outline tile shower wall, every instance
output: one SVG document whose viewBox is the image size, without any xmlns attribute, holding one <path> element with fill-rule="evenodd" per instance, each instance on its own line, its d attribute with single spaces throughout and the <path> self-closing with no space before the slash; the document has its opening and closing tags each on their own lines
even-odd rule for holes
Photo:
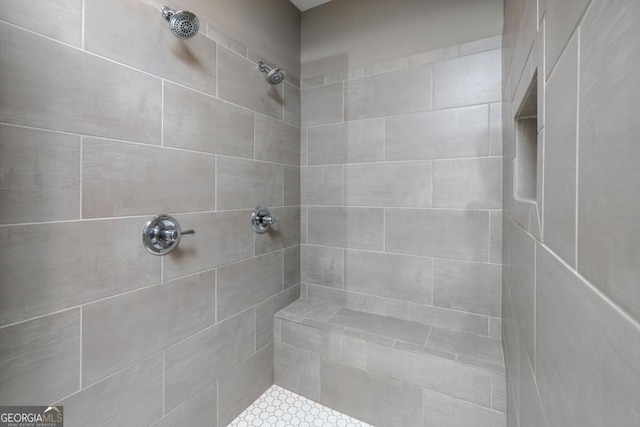
<svg viewBox="0 0 640 427">
<path fill-rule="evenodd" d="M 341 304 L 351 308 L 483 335 L 499 336 L 500 325 L 501 223 L 501 139 L 500 36 L 302 81 L 302 156 L 301 160 L 302 226 L 301 260 L 303 296 Z"/>
<path fill-rule="evenodd" d="M 222 36 L 203 20 L 201 34 L 186 43 L 172 35 L 158 8 L 142 1 L 56 0 L 40 7 L 7 1 L 0 27 L 2 65 L 0 108 L 0 235 L 4 243 L 0 251 L 0 402 L 5 405 L 40 405 L 58 403 L 65 406 L 66 426 L 83 426 L 106 420 L 115 425 L 226 425 L 273 383 L 272 314 L 299 297 L 300 183 L 300 90 L 288 82 L 278 86 L 268 86 L 253 60 L 261 56 Z M 185 237 L 176 251 L 165 257 L 153 257 L 143 249 L 139 232 L 151 216 L 164 212 L 176 215 L 184 228 L 195 228 L 195 236 Z M 252 207 L 266 203 L 282 220 L 271 233 L 256 235 L 248 224 Z"/>
<path fill-rule="evenodd" d="M 638 218 L 640 186 L 637 105 L 640 89 L 637 69 L 640 64 L 639 2 L 620 0 L 589 1 L 533 0 L 506 0 L 505 5 L 503 72 L 504 153 L 503 332 L 507 371 L 508 425 L 512 427 L 635 426 L 640 425 L 640 312 L 639 223 Z M 516 140 L 513 117 L 536 71 L 538 95 L 538 162 L 536 203 L 526 203 L 513 198 Z"/>
</svg>

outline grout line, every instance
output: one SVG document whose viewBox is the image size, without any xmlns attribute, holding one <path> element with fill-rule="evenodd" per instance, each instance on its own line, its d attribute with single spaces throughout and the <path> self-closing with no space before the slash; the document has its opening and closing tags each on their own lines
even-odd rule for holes
<svg viewBox="0 0 640 427">
<path fill-rule="evenodd" d="M 82 220 L 83 218 L 83 164 L 84 138 L 82 135 L 80 138 L 80 152 L 79 185 L 79 219 Z"/>
<path fill-rule="evenodd" d="M 80 306 L 80 333 L 79 338 L 80 346 L 79 351 L 80 349 L 79 368 L 79 390 L 82 390 L 82 383 L 83 361 L 83 354 L 82 350 L 83 346 L 83 308 L 84 307 Z"/>
<path fill-rule="evenodd" d="M 160 146 L 164 146 L 164 125 L 165 113 L 164 109 L 165 105 L 165 82 L 166 82 L 163 78 L 161 85 L 161 121 L 160 125 L 161 129 L 160 140 Z"/>
<path fill-rule="evenodd" d="M 579 26 L 576 33 L 577 40 L 577 46 L 576 83 L 576 92 L 577 96 L 576 103 L 576 149 L 575 153 L 576 157 L 575 162 L 576 167 L 575 184 L 575 242 L 574 240 L 575 248 L 574 261 L 576 272 L 578 269 L 578 258 L 579 230 L 579 167 L 580 123 L 580 74 L 581 52 L 581 31 Z"/>
</svg>

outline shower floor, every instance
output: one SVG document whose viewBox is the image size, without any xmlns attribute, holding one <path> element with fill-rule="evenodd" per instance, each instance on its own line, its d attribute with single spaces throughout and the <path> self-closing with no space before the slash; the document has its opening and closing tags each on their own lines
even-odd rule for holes
<svg viewBox="0 0 640 427">
<path fill-rule="evenodd" d="M 368 424 L 326 407 L 304 397 L 278 386 L 274 385 L 236 418 L 229 426 L 238 427 L 260 426 L 265 427 L 287 427 L 291 426 L 310 427 L 373 427 Z"/>
</svg>

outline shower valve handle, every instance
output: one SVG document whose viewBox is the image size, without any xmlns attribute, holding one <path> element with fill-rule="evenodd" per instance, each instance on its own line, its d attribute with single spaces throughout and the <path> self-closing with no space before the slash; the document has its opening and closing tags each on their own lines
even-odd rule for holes
<svg viewBox="0 0 640 427">
<path fill-rule="evenodd" d="M 271 215 L 267 207 L 263 206 L 259 206 L 254 209 L 252 214 L 251 221 L 255 232 L 259 234 L 264 234 L 270 227 L 272 225 L 279 221 L 278 219 Z"/>
<path fill-rule="evenodd" d="M 182 236 L 195 234 L 194 229 L 182 231 L 179 224 L 176 219 L 168 215 L 164 214 L 156 216 L 146 223 L 143 229 L 143 244 L 147 251 L 155 255 L 164 255 L 170 252 L 176 248 L 180 241 Z"/>
</svg>

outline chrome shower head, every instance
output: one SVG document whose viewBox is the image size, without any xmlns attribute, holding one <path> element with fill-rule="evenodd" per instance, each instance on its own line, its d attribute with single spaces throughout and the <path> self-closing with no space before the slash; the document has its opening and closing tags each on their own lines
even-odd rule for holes
<svg viewBox="0 0 640 427">
<path fill-rule="evenodd" d="M 273 68 L 261 61 L 260 61 L 258 65 L 259 70 L 267 74 L 267 82 L 273 85 L 276 85 L 284 81 L 287 73 L 279 68 Z"/>
<path fill-rule="evenodd" d="M 199 23 L 198 19 L 194 13 L 187 11 L 176 11 L 164 5 L 161 10 L 163 17 L 170 23 L 171 29 L 176 36 L 183 39 L 190 39 L 196 36 L 199 30 Z"/>
</svg>

